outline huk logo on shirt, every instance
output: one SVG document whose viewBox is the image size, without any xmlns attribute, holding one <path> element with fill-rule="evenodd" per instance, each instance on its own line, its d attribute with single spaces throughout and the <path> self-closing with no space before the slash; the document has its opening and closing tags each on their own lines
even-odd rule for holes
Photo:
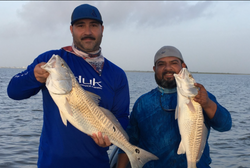
<svg viewBox="0 0 250 168">
<path fill-rule="evenodd" d="M 96 81 L 96 79 L 94 78 L 87 80 L 81 76 L 77 77 L 76 78 L 81 86 L 87 87 L 91 87 L 97 89 L 102 89 L 101 81 Z"/>
</svg>

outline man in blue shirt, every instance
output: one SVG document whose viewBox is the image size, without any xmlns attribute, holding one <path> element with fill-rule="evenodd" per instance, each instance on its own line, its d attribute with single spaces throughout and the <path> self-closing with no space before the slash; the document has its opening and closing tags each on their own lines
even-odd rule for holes
<svg viewBox="0 0 250 168">
<path fill-rule="evenodd" d="M 160 160 L 151 161 L 145 164 L 143 168 L 161 168 L 165 167 L 178 168 L 187 168 L 186 154 L 177 155 L 177 151 L 181 140 L 177 120 L 175 120 L 175 110 L 177 103 L 177 99 L 176 82 L 173 74 L 178 73 L 182 68 L 187 67 L 180 51 L 176 48 L 172 46 L 164 46 L 155 53 L 153 72 L 155 72 L 155 79 L 158 87 L 139 97 L 135 103 L 130 117 L 130 121 L 127 130 L 130 142 L 156 155 Z M 194 85 L 200 88 L 197 96 L 193 99 L 202 106 L 205 120 L 205 124 L 208 129 L 208 134 L 207 139 L 208 139 L 211 127 L 216 130 L 221 132 L 230 130 L 232 125 L 231 116 L 229 112 L 217 102 L 215 97 L 211 93 L 207 92 L 203 85 L 197 83 Z M 200 159 L 196 164 L 198 168 L 209 168 L 211 161 L 208 142 L 206 142 L 205 148 Z M 120 152 L 118 159 L 118 164 L 117 168 L 125 168 L 128 163 L 128 159 L 125 153 Z"/>
<path fill-rule="evenodd" d="M 26 70 L 14 76 L 9 83 L 7 91 L 10 98 L 17 100 L 29 98 L 38 93 L 41 89 L 43 98 L 43 126 L 40 141 L 39 149 L 38 168 L 109 168 L 109 159 L 107 154 L 108 146 L 111 144 L 107 136 L 103 137 L 99 131 L 98 135 L 93 134 L 91 137 L 78 130 L 69 123 L 65 126 L 62 121 L 57 107 L 50 95 L 45 85 L 46 80 L 49 74 L 41 68 L 51 57 L 54 54 L 61 56 L 66 62 L 71 69 L 80 85 L 86 90 L 100 96 L 101 98 L 99 105 L 107 109 L 113 113 L 125 130 L 128 124 L 129 106 L 129 91 L 127 78 L 125 72 L 102 55 L 100 46 L 104 29 L 101 15 L 96 7 L 87 4 L 83 4 L 75 8 L 72 14 L 70 30 L 73 37 L 73 42 L 72 46 L 64 47 L 58 50 L 52 50 L 41 54 L 28 66 Z"/>
</svg>

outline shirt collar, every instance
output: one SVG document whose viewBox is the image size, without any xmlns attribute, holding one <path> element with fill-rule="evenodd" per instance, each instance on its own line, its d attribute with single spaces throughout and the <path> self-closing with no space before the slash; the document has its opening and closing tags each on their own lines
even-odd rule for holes
<svg viewBox="0 0 250 168">
<path fill-rule="evenodd" d="M 173 93 L 177 92 L 177 91 L 176 87 L 171 89 L 160 87 L 162 86 L 158 86 L 157 88 L 159 92 L 160 91 L 163 95 L 165 93 L 170 94 L 168 93 Z"/>
</svg>

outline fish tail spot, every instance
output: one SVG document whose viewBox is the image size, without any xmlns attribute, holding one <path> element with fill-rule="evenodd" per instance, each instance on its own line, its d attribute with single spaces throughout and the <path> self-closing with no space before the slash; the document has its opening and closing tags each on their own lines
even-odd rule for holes
<svg viewBox="0 0 250 168">
<path fill-rule="evenodd" d="M 138 155 L 140 152 L 140 150 L 139 149 L 135 149 L 135 151 Z"/>
</svg>

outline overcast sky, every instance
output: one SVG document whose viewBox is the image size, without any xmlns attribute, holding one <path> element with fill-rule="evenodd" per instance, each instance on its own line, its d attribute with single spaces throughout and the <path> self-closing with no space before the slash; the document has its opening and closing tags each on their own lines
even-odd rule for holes
<svg viewBox="0 0 250 168">
<path fill-rule="evenodd" d="M 75 7 L 83 3 L 88 3 L 97 7 L 102 14 L 104 25 L 104 31 L 103 40 L 101 45 L 103 54 L 105 57 L 125 70 L 129 70 L 152 71 L 154 56 L 158 49 L 165 45 L 171 45 L 176 47 L 181 51 L 185 61 L 191 71 L 200 72 L 244 73 L 250 74 L 250 23 L 249 19 L 250 13 L 250 1 L 237 2 L 227 1 L 179 1 L 175 2 L 167 1 L 125 1 L 107 1 L 109 2 L 95 1 L 84 2 L 76 1 L 72 2 L 68 1 L 42 1 L 38 2 L 34 1 L 8 1 L 0 1 L 0 42 L 1 46 L 0 63 L 0 67 L 25 67 L 33 62 L 34 58 L 46 51 L 54 49 L 58 49 L 72 44 L 72 37 L 69 29 L 71 13 Z"/>
</svg>

